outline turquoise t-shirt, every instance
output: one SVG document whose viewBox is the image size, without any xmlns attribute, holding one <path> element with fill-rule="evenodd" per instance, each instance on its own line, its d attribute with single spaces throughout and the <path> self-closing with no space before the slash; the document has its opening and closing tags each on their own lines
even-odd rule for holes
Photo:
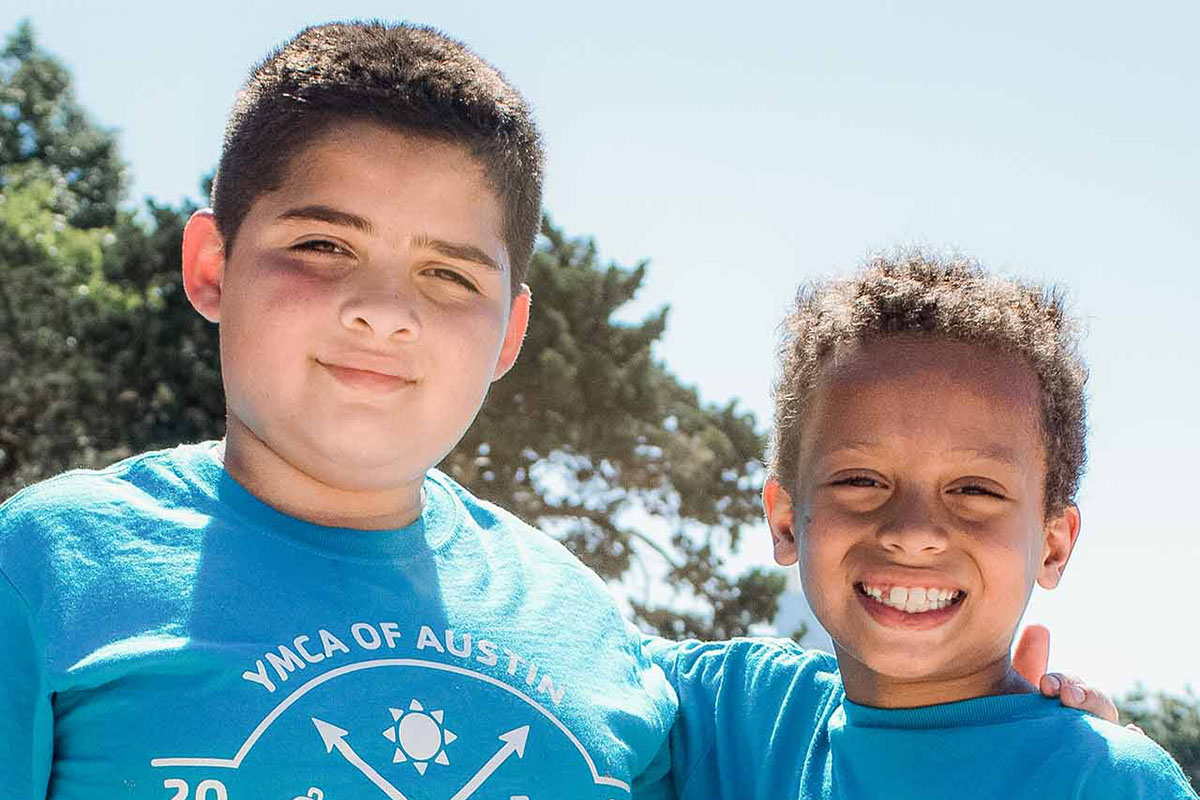
<svg viewBox="0 0 1200 800">
<path fill-rule="evenodd" d="M 740 640 L 714 643 L 650 641 L 653 657 L 664 669 L 679 695 L 679 718 L 671 736 L 674 783 L 680 800 L 943 800 L 1044 800 L 1063 797 L 1073 800 L 1194 800 L 1197 796 L 1177 764 L 1149 738 L 1033 694 L 997 696 L 913 709 L 887 710 L 858 705 L 846 700 L 833 655 L 802 649 L 787 640 Z"/>
<path fill-rule="evenodd" d="M 324 528 L 283 515 L 249 494 L 222 469 L 208 443 L 134 457 L 100 472 L 72 472 L 30 488 L 0 507 L 0 798 L 196 800 L 290 800 L 294 798 L 422 800 L 573 798 L 604 800 L 660 796 L 666 738 L 675 710 L 674 693 L 643 650 L 640 636 L 624 623 L 604 584 L 556 542 L 492 505 L 478 501 L 442 474 L 428 474 L 422 519 L 400 530 L 376 531 Z"/>
</svg>

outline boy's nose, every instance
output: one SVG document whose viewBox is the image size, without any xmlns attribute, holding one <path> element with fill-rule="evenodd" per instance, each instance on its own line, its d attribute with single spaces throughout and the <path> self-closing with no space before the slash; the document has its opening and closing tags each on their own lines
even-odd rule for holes
<svg viewBox="0 0 1200 800">
<path fill-rule="evenodd" d="M 360 287 L 345 301 L 341 310 L 341 318 L 343 325 L 352 330 L 365 332 L 382 341 L 412 341 L 419 337 L 421 327 L 417 301 L 412 288 L 399 286 L 391 282 L 381 281 Z"/>
<path fill-rule="evenodd" d="M 947 531 L 939 517 L 934 504 L 923 498 L 911 496 L 896 496 L 893 512 L 880 527 L 877 534 L 881 546 L 892 552 L 914 554 L 934 554 L 942 552 L 946 548 L 948 537 Z"/>
</svg>

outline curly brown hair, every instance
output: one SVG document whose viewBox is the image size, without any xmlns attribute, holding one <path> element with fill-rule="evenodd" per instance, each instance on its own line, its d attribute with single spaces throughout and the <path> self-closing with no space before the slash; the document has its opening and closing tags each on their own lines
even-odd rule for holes
<svg viewBox="0 0 1200 800">
<path fill-rule="evenodd" d="M 895 334 L 914 334 L 975 344 L 1021 357 L 1032 367 L 1040 383 L 1042 402 L 1040 421 L 1047 467 L 1044 501 L 1047 518 L 1059 513 L 1073 501 L 1086 459 L 1085 385 L 1088 373 L 1078 351 L 1078 324 L 1066 311 L 1063 292 L 1057 288 L 987 274 L 977 263 L 964 257 L 944 258 L 919 250 L 873 257 L 850 277 L 813 282 L 802 287 L 786 321 L 780 349 L 780 372 L 774 392 L 775 414 L 769 460 L 770 473 L 786 488 L 792 490 L 798 475 L 803 421 L 822 369 L 839 346 Z"/>
</svg>

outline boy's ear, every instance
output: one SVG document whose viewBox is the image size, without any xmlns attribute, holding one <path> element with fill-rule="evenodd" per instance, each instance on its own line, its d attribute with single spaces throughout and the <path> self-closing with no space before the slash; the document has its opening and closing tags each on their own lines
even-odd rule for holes
<svg viewBox="0 0 1200 800">
<path fill-rule="evenodd" d="M 528 324 L 531 305 L 531 293 L 527 284 L 521 284 L 512 301 L 507 326 L 492 381 L 499 379 L 511 369 L 519 354 Z"/>
<path fill-rule="evenodd" d="M 219 322 L 225 259 L 224 242 L 219 232 L 211 209 L 201 209 L 192 215 L 185 227 L 182 250 L 182 272 L 185 292 L 191 304 L 203 317 L 211 322 Z"/>
<path fill-rule="evenodd" d="M 794 524 L 794 507 L 789 494 L 774 477 L 768 477 L 764 485 L 762 498 L 766 519 L 772 536 L 775 562 L 782 566 L 790 566 L 798 562 L 798 552 Z"/>
<path fill-rule="evenodd" d="M 1042 588 L 1053 589 L 1058 585 L 1074 547 L 1080 530 L 1081 516 L 1077 506 L 1069 503 L 1060 514 L 1046 522 L 1044 528 L 1044 546 L 1037 581 Z"/>
</svg>

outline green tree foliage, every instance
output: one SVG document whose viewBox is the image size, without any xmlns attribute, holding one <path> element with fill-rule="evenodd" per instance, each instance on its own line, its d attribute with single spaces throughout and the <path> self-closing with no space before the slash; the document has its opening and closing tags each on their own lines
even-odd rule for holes
<svg viewBox="0 0 1200 800">
<path fill-rule="evenodd" d="M 1138 686 L 1128 695 L 1117 702 L 1123 718 L 1139 726 L 1155 741 L 1172 755 L 1192 782 L 1193 787 L 1200 788 L 1200 698 L 1189 688 L 1182 697 L 1163 692 L 1151 693 Z"/>
<path fill-rule="evenodd" d="M 726 555 L 737 546 L 744 526 L 758 519 L 763 441 L 752 416 L 734 406 L 708 407 L 653 357 L 652 349 L 667 325 L 665 309 L 638 323 L 620 324 L 614 317 L 641 287 L 647 265 L 630 270 L 600 264 L 594 242 L 569 239 L 548 222 L 527 279 L 534 288 L 533 314 L 524 353 L 510 374 L 494 386 L 479 419 L 443 467 L 479 494 L 500 503 L 555 535 L 601 575 L 614 579 L 647 572 L 652 583 L 662 579 L 679 590 L 669 608 L 632 598 L 633 609 L 645 625 L 669 635 L 714 638 L 746 633 L 752 624 L 774 617 L 783 577 L 757 570 L 733 579 L 725 568 Z"/>
<path fill-rule="evenodd" d="M 0 52 L 0 163 L 7 167 L 23 165 L 35 169 L 52 184 L 64 184 L 68 191 L 54 196 L 58 211 L 75 227 L 92 228 L 111 225 L 115 220 L 125 181 L 114 134 L 95 125 L 75 102 L 71 92 L 69 74 L 62 64 L 36 46 L 31 25 L 26 21 L 21 23 Z M 0 187 L 7 187 L 6 178 L 0 178 Z"/>
<path fill-rule="evenodd" d="M 75 459 L 94 464 L 99 458 L 90 449 L 88 420 L 81 418 L 77 410 L 89 406 L 92 395 L 104 382 L 95 365 L 80 349 L 81 338 L 97 316 L 99 303 L 121 301 L 114 297 L 92 298 L 90 293 L 108 294 L 101 270 L 107 230 L 76 230 L 52 209 L 62 206 L 65 188 L 30 170 L 6 170 L 6 184 L 0 203 L 0 264 L 4 268 L 0 287 L 0 386 L 4 395 L 0 407 L 0 472 L 7 481 L 22 483 L 45 476 L 39 465 L 63 465 Z"/>
<path fill-rule="evenodd" d="M 751 416 L 731 405 L 710 408 L 655 360 L 651 349 L 666 327 L 666 310 L 627 325 L 615 317 L 643 283 L 645 264 L 631 270 L 599 264 L 594 244 L 568 238 L 548 223 L 528 278 L 536 293 L 531 331 L 518 366 L 495 386 L 480 418 L 443 466 L 468 486 L 556 535 L 608 580 L 645 577 L 662 593 L 663 579 L 679 588 L 668 598 L 685 609 L 673 611 L 632 592 L 632 606 L 644 624 L 670 635 L 734 636 L 773 616 L 783 579 L 759 571 L 733 578 L 724 564 L 747 523 L 757 519 L 762 439 Z M 133 453 L 222 435 L 224 413 L 216 330 L 188 307 L 180 276 L 181 233 L 192 207 L 173 208 L 149 202 L 137 212 L 120 206 L 124 174 L 113 134 L 96 126 L 74 102 L 66 69 L 38 47 L 28 23 L 19 26 L 0 56 L 0 399 L 0 497 L 68 468 L 101 466 Z"/>
<path fill-rule="evenodd" d="M 119 207 L 125 175 L 113 134 L 96 126 L 74 101 L 66 68 L 37 47 L 28 23 L 21 24 L 0 55 L 0 384 L 0 495 L 73 466 L 96 467 L 141 450 L 201 438 L 219 431 L 223 415 L 214 330 L 188 309 L 178 268 L 182 228 L 190 211 L 147 203 L 139 213 Z"/>
<path fill-rule="evenodd" d="M 122 210 L 112 227 L 82 229 L 71 226 L 60 212 L 65 183 L 51 184 L 38 169 L 14 178 L 14 170 L 6 170 L 9 180 L 0 198 L 0 383 L 0 495 L 73 466 L 98 467 L 141 450 L 209 436 L 220 430 L 223 418 L 215 330 L 188 309 L 179 272 L 181 233 L 188 209 L 175 210 L 148 203 L 142 217 Z"/>
</svg>

